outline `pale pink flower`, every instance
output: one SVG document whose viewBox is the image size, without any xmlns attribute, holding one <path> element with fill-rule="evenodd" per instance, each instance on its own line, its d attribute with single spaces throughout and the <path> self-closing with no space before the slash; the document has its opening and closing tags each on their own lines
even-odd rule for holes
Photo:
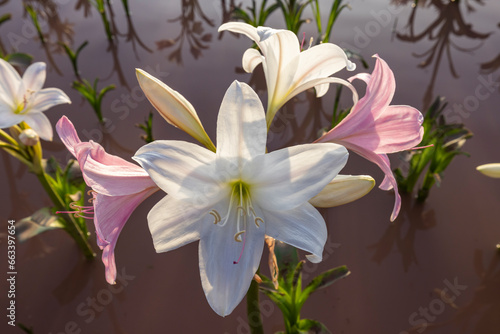
<svg viewBox="0 0 500 334">
<path fill-rule="evenodd" d="M 366 95 L 356 103 L 347 117 L 342 120 L 338 125 L 320 138 L 315 142 L 331 142 L 340 144 L 378 165 L 385 174 L 385 178 L 379 187 L 384 190 L 394 189 L 396 197 L 395 203 L 391 217 L 391 221 L 395 220 L 400 210 L 401 200 L 398 190 L 396 181 L 392 172 L 387 154 L 410 149 L 421 142 L 424 131 L 422 126 L 423 116 L 418 110 L 410 106 L 394 105 L 389 105 L 392 100 L 396 86 L 394 74 L 385 61 L 376 55 L 376 64 L 372 74 L 364 73 L 358 74 L 348 80 L 361 79 L 367 83 Z"/>
<path fill-rule="evenodd" d="M 116 268 L 114 254 L 114 249 L 120 233 L 131 214 L 141 202 L 159 189 L 149 176 L 147 172 L 140 167 L 121 158 L 107 153 L 101 145 L 92 141 L 88 142 L 81 142 L 73 125 L 67 117 L 63 116 L 56 125 L 56 130 L 66 147 L 77 159 L 83 174 L 84 179 L 87 185 L 92 188 L 95 226 L 98 246 L 103 250 L 102 259 L 106 269 L 106 281 L 114 285 L 116 277 Z M 83 213 L 89 214 L 88 210 Z"/>
</svg>

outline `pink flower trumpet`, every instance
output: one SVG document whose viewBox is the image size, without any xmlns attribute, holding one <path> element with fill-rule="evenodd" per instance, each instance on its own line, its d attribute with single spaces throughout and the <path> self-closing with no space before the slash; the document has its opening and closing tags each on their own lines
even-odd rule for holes
<svg viewBox="0 0 500 334">
<path fill-rule="evenodd" d="M 396 86 L 394 74 L 385 61 L 375 54 L 376 64 L 372 74 L 362 73 L 350 78 L 349 81 L 360 79 L 366 82 L 367 86 L 365 96 L 356 103 L 349 114 L 334 128 L 320 138 L 315 142 L 331 142 L 340 144 L 378 165 L 386 176 L 379 187 L 384 190 L 394 189 L 396 198 L 394 207 L 391 216 L 391 221 L 395 220 L 399 213 L 401 205 L 401 200 L 398 190 L 396 181 L 392 172 L 387 154 L 410 149 L 421 142 L 424 131 L 422 126 L 423 116 L 418 110 L 410 106 L 394 105 L 389 105 L 392 100 Z"/>
<path fill-rule="evenodd" d="M 95 226 L 98 246 L 103 250 L 102 259 L 105 266 L 106 281 L 110 284 L 115 284 L 117 274 L 114 253 L 115 246 L 120 233 L 131 214 L 142 201 L 159 189 L 146 172 L 142 168 L 119 157 L 106 153 L 102 146 L 92 141 L 88 142 L 81 142 L 73 125 L 67 117 L 63 116 L 56 125 L 56 130 L 65 145 L 78 161 L 86 184 L 92 188 L 94 213 L 93 217 Z M 87 207 L 83 212 L 87 215 L 92 214 Z"/>
</svg>

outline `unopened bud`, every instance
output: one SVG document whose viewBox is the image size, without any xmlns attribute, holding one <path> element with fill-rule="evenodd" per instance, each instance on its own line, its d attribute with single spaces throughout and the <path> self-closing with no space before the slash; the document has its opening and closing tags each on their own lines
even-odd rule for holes
<svg viewBox="0 0 500 334">
<path fill-rule="evenodd" d="M 24 145 L 28 146 L 32 146 L 36 145 L 39 141 L 39 135 L 32 129 L 26 129 L 21 132 L 19 136 L 19 139 Z"/>
</svg>

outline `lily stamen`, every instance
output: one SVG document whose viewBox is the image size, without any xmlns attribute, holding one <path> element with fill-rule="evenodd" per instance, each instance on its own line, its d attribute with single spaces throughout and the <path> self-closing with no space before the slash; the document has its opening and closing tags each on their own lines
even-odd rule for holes
<svg viewBox="0 0 500 334">
<path fill-rule="evenodd" d="M 94 218 L 94 207 L 92 206 L 81 206 L 77 204 L 75 203 L 77 202 L 71 202 L 69 206 L 70 208 L 76 210 L 74 211 L 56 211 L 56 214 L 62 213 L 73 214 L 75 218 L 81 218 L 93 220 Z M 91 215 L 93 216 L 87 216 L 87 214 Z"/>
<path fill-rule="evenodd" d="M 304 50 L 303 49 L 304 41 L 305 43 L 306 34 L 307 33 L 303 32 L 303 37 L 300 47 L 300 51 Z"/>
</svg>

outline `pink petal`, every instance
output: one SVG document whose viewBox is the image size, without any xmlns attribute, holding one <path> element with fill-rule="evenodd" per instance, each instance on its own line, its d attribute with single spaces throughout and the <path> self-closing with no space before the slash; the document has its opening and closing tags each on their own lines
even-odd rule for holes
<svg viewBox="0 0 500 334">
<path fill-rule="evenodd" d="M 377 153 L 392 153 L 410 149 L 421 142 L 423 134 L 423 128 L 421 125 L 423 121 L 423 115 L 416 109 L 409 106 L 388 106 L 377 118 L 367 117 L 357 123 L 344 122 L 338 125 L 327 138 L 335 138 L 343 140 Z"/>
<path fill-rule="evenodd" d="M 73 124 L 66 116 L 62 116 L 56 125 L 56 130 L 59 136 L 66 147 L 76 158 L 75 150 L 75 146 L 81 142 L 75 129 Z"/>
<path fill-rule="evenodd" d="M 84 178 L 88 186 L 98 193 L 109 196 L 118 196 L 135 194 L 151 187 L 156 187 L 156 185 L 151 179 L 145 170 L 139 166 L 113 155 L 108 154 L 101 145 L 91 141 L 85 145 L 77 145 L 75 148 L 75 153 L 83 173 Z"/>
<path fill-rule="evenodd" d="M 132 213 L 142 201 L 159 189 L 155 187 L 146 189 L 139 193 L 122 196 L 106 196 L 98 193 L 94 198 L 94 207 L 95 213 L 94 222 L 96 230 L 97 240 L 99 247 L 103 250 L 102 259 L 106 269 L 106 279 L 109 284 L 115 284 L 116 276 L 116 267 L 114 253 L 115 246 L 120 233 L 128 219 Z"/>
<path fill-rule="evenodd" d="M 348 149 L 353 151 L 360 155 L 366 159 L 374 163 L 384 172 L 385 176 L 384 180 L 379 187 L 384 190 L 388 190 L 393 188 L 395 193 L 395 202 L 393 210 L 390 218 L 391 222 L 395 220 L 399 213 L 401 206 L 401 198 L 398 192 L 398 188 L 397 183 L 391 169 L 390 162 L 386 154 L 377 154 L 373 152 L 362 147 L 357 146 L 348 142 L 337 141 L 336 143 L 340 144 L 344 146 Z"/>
</svg>

